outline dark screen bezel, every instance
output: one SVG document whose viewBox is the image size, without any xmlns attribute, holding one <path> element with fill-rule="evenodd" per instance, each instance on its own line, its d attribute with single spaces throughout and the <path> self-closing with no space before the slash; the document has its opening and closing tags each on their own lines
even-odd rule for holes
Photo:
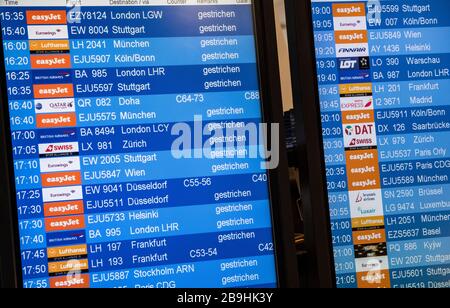
<svg viewBox="0 0 450 308">
<path fill-rule="evenodd" d="M 319 287 L 332 288 L 336 287 L 336 275 L 334 261 L 329 207 L 322 130 L 319 90 L 317 74 L 311 0 L 285 0 L 287 27 L 288 34 L 292 84 L 295 117 L 297 122 L 296 131 L 299 143 L 296 153 L 300 170 L 300 176 L 304 209 L 305 237 L 305 244 L 307 252 L 306 265 L 309 274 L 306 278 L 307 287 Z"/>
<path fill-rule="evenodd" d="M 261 106 L 263 113 L 263 121 L 270 123 L 280 123 L 280 163 L 277 169 L 269 171 L 269 180 L 275 251 L 276 266 L 278 286 L 282 288 L 298 286 L 298 278 L 297 265 L 293 240 L 294 236 L 292 218 L 290 214 L 289 183 L 287 158 L 285 154 L 285 147 L 283 127 L 283 119 L 276 38 L 274 11 L 273 3 L 265 0 L 252 0 L 258 69 L 261 94 Z M 1 169 L 5 170 L 0 177 L 0 213 L 1 217 L 0 254 L 1 267 L 0 272 L 2 287 L 22 287 L 22 276 L 21 263 L 16 193 L 15 185 L 11 134 L 0 134 L 1 150 L 0 149 Z M 2 60 L 0 66 L 0 93 L 0 132 L 10 132 L 9 109 L 8 102 L 5 66 Z M 0 47 L 0 58 L 4 60 L 3 42 Z M 0 41 L 3 41 L 0 32 Z"/>
</svg>

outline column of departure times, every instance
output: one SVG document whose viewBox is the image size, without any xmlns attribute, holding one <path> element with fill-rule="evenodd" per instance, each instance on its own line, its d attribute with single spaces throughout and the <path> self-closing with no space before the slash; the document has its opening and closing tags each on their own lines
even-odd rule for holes
<svg viewBox="0 0 450 308">
<path fill-rule="evenodd" d="M 70 8 L 62 1 L 43 7 L 13 4 L 1 13 L 12 131 L 24 283 L 24 287 L 199 287 L 276 286 L 276 281 L 267 175 L 261 168 L 261 158 L 248 158 L 264 141 L 249 143 L 247 127 L 257 127 L 262 120 L 251 6 L 224 1 L 227 5 L 184 5 L 108 6 L 102 1 Z M 211 150 L 203 153 L 203 145 L 209 146 Z M 217 131 L 234 131 L 230 136 Z M 240 145 L 224 149 L 223 144 Z"/>
<path fill-rule="evenodd" d="M 341 107 L 345 105 L 351 106 L 351 102 L 347 103 L 341 101 L 339 89 L 339 66 L 336 56 L 336 46 L 334 30 L 333 9 L 331 3 L 313 3 L 312 10 L 317 63 L 321 113 L 328 193 L 332 232 L 333 250 L 338 287 L 356 287 L 356 268 L 354 260 L 354 251 L 352 235 L 351 216 L 348 189 L 345 149 L 343 137 Z"/>
</svg>

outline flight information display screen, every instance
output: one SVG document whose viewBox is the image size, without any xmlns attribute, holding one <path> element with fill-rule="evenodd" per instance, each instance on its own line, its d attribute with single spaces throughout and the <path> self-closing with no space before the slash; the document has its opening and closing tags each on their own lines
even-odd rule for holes
<svg viewBox="0 0 450 308">
<path fill-rule="evenodd" d="M 450 59 L 450 2 L 446 0 L 342 1 L 312 0 L 312 7 L 326 167 L 331 220 L 332 238 L 338 287 L 422 287 L 438 288 L 450 287 Z"/>
<path fill-rule="evenodd" d="M 180 287 L 276 287 L 277 283 L 267 171 L 261 167 L 264 159 L 250 155 L 251 149 L 263 144 L 250 142 L 247 127 L 260 125 L 262 118 L 252 1 L 232 0 L 199 1 L 125 0 L 43 0 L 1 0 L 0 5 L 1 28 L 7 98 L 2 107 L 9 109 L 17 214 L 17 225 L 22 283 L 25 288 L 89 287 L 175 288 Z"/>
</svg>

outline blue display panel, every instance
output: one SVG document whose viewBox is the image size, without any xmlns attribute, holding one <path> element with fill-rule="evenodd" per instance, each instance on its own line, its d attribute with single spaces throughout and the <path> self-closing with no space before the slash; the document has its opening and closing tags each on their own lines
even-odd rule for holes
<svg viewBox="0 0 450 308">
<path fill-rule="evenodd" d="M 263 145 L 263 141 L 250 142 L 247 128 L 260 125 L 262 118 L 251 1 L 220 0 L 209 6 L 206 1 L 127 1 L 82 0 L 66 6 L 66 0 L 38 1 L 1 1 L 0 11 L 14 167 L 23 286 L 27 288 L 95 287 L 277 287 L 267 172 L 262 167 L 264 159 L 247 154 Z M 187 137 L 187 145 L 179 140 L 184 132 L 192 132 L 193 140 Z M 204 144 L 211 148 L 207 155 L 203 152 Z"/>
<path fill-rule="evenodd" d="M 326 162 L 333 246 L 338 287 L 450 287 L 450 106 L 450 18 L 450 2 L 446 0 L 368 1 L 313 1 L 312 9 Z"/>
</svg>

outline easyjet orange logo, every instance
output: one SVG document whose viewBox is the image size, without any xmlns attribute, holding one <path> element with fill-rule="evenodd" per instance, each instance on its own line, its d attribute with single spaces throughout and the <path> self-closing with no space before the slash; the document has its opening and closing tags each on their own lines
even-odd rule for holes
<svg viewBox="0 0 450 308">
<path fill-rule="evenodd" d="M 34 96 L 36 99 L 57 98 L 62 98 L 73 97 L 74 95 L 74 89 L 73 84 L 59 84 L 39 85 L 39 84 L 33 86 L 34 92 Z"/>
<path fill-rule="evenodd" d="M 44 187 L 70 186 L 79 185 L 81 184 L 81 172 L 61 172 L 59 173 L 42 174 L 41 176 L 43 188 Z"/>
<path fill-rule="evenodd" d="M 80 216 L 70 216 L 51 218 L 46 218 L 45 220 L 45 224 L 46 232 L 63 231 L 76 230 L 85 228 L 85 219 L 83 215 L 78 215 Z"/>
<path fill-rule="evenodd" d="M 343 123 L 344 124 L 357 124 L 362 123 L 375 122 L 374 110 L 368 110 L 366 111 L 346 111 L 342 112 L 343 118 L 342 117 Z"/>
<path fill-rule="evenodd" d="M 360 16 L 364 16 L 366 15 L 366 11 L 364 3 L 344 3 L 342 4 L 336 3 L 332 5 L 333 12 L 333 16 L 336 17 L 347 17 Z"/>
<path fill-rule="evenodd" d="M 353 44 L 368 43 L 368 32 L 365 30 L 357 30 L 353 31 L 335 31 L 335 38 L 336 44 Z"/>
<path fill-rule="evenodd" d="M 72 127 L 76 126 L 76 116 L 73 112 L 68 114 L 37 114 L 36 116 L 37 128 L 49 128 L 68 127 Z"/>
<path fill-rule="evenodd" d="M 53 277 L 49 279 L 50 288 L 89 288 L 90 284 L 90 281 L 89 274 L 80 274 L 82 275 L 69 276 L 65 275 L 60 277 Z"/>
<path fill-rule="evenodd" d="M 67 23 L 67 18 L 66 11 L 60 10 L 34 10 L 32 11 L 27 11 L 26 15 L 27 17 L 27 25 L 61 25 Z"/>
<path fill-rule="evenodd" d="M 44 206 L 44 213 L 45 217 L 52 217 L 66 215 L 74 215 L 83 214 L 84 212 L 83 203 L 82 199 L 78 201 L 69 201 L 63 202 L 45 203 Z"/>
<path fill-rule="evenodd" d="M 33 55 L 30 57 L 31 61 L 31 68 L 34 69 L 54 69 L 67 68 L 71 68 L 71 59 L 70 55 L 66 54 L 61 54 L 63 55 Z"/>
</svg>

